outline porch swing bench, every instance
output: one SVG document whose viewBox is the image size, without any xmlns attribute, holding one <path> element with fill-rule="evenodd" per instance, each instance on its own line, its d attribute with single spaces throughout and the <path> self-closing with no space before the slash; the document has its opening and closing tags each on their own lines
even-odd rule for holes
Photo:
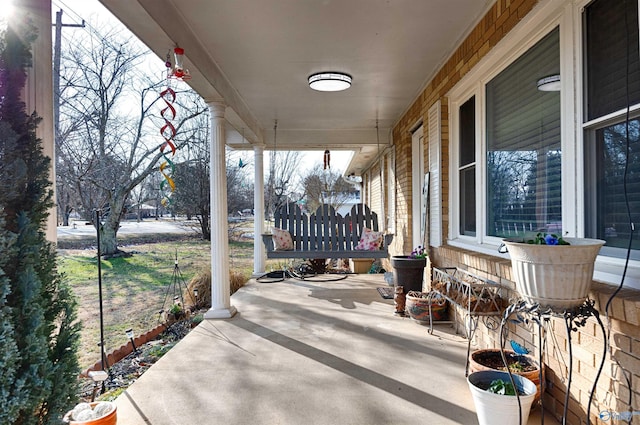
<svg viewBox="0 0 640 425">
<path fill-rule="evenodd" d="M 363 234 L 371 235 L 370 231 L 377 232 L 379 227 L 377 214 L 371 211 L 368 206 L 361 204 L 356 204 L 344 218 L 330 205 L 322 205 L 311 215 L 304 214 L 296 203 L 287 203 L 274 212 L 274 233 L 279 229 L 286 231 L 290 234 L 293 249 L 276 249 L 272 234 L 262 234 L 263 242 L 266 248 L 267 259 L 287 259 L 294 258 L 307 259 L 340 258 L 388 258 L 388 247 L 393 239 L 393 234 L 381 234 L 381 243 L 379 249 L 372 250 L 356 249 L 363 238 Z"/>
</svg>

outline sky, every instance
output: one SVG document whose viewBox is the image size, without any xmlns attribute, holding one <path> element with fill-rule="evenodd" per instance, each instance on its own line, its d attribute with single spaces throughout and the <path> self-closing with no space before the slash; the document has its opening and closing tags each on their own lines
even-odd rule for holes
<svg viewBox="0 0 640 425">
<path fill-rule="evenodd" d="M 52 0 L 52 19 L 55 23 L 55 16 L 57 11 L 63 9 L 63 16 L 62 20 L 63 24 L 80 24 L 83 19 L 89 24 L 98 20 L 109 20 L 118 21 L 115 17 L 96 0 Z M 331 170 L 344 172 L 349 163 L 353 154 L 353 151 L 333 151 L 331 154 Z M 311 169 L 317 164 L 323 164 L 323 151 L 305 151 L 300 165 L 301 169 Z M 247 160 L 251 163 L 253 159 L 253 155 L 252 151 L 234 153 L 234 155 L 243 158 L 243 161 Z M 268 170 L 268 162 L 269 158 L 268 151 L 265 151 L 264 160 L 264 169 Z M 0 0 L 0 12 L 8 4 L 12 0 Z M 77 28 L 70 28 L 62 31 L 72 31 L 83 30 Z M 188 52 L 184 53 L 188 56 Z"/>
</svg>

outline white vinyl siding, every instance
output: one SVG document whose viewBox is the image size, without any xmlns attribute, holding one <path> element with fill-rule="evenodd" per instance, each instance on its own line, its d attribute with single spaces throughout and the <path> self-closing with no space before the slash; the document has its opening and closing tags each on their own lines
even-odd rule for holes
<svg viewBox="0 0 640 425">
<path fill-rule="evenodd" d="M 440 116 L 441 112 L 440 101 L 438 101 L 430 107 L 428 114 L 428 153 L 429 189 L 429 245 L 436 247 L 440 246 L 442 242 L 442 229 L 441 225 L 442 221 L 440 164 L 441 158 L 441 139 Z"/>
</svg>

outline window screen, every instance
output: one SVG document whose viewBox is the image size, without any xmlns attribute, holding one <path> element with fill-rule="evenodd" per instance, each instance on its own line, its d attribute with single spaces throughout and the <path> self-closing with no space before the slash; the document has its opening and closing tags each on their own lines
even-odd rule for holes
<svg viewBox="0 0 640 425">
<path fill-rule="evenodd" d="M 627 127 L 625 122 L 608 126 L 595 131 L 596 175 L 597 211 L 595 233 L 588 235 L 607 241 L 607 247 L 627 248 L 631 230 L 626 203 L 630 203 L 631 220 L 636 223 L 640 221 L 640 178 L 636 177 L 640 174 L 640 122 L 637 118 L 629 121 L 628 129 L 629 137 L 627 150 Z M 632 249 L 640 249 L 640 242 L 636 237 Z M 628 156 L 629 164 L 625 163 Z"/>
</svg>

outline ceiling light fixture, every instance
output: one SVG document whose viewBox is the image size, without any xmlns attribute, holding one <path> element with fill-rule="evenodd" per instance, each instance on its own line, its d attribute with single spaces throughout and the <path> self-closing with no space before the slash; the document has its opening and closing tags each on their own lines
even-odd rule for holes
<svg viewBox="0 0 640 425">
<path fill-rule="evenodd" d="M 308 83 L 311 88 L 318 91 L 329 91 L 327 92 L 347 90 L 351 86 L 352 78 L 350 75 L 338 72 L 325 72 L 313 74 L 308 77 Z"/>
<path fill-rule="evenodd" d="M 542 78 L 537 81 L 537 86 L 538 90 L 543 91 L 560 91 L 561 88 L 560 75 L 556 74 Z"/>
</svg>

